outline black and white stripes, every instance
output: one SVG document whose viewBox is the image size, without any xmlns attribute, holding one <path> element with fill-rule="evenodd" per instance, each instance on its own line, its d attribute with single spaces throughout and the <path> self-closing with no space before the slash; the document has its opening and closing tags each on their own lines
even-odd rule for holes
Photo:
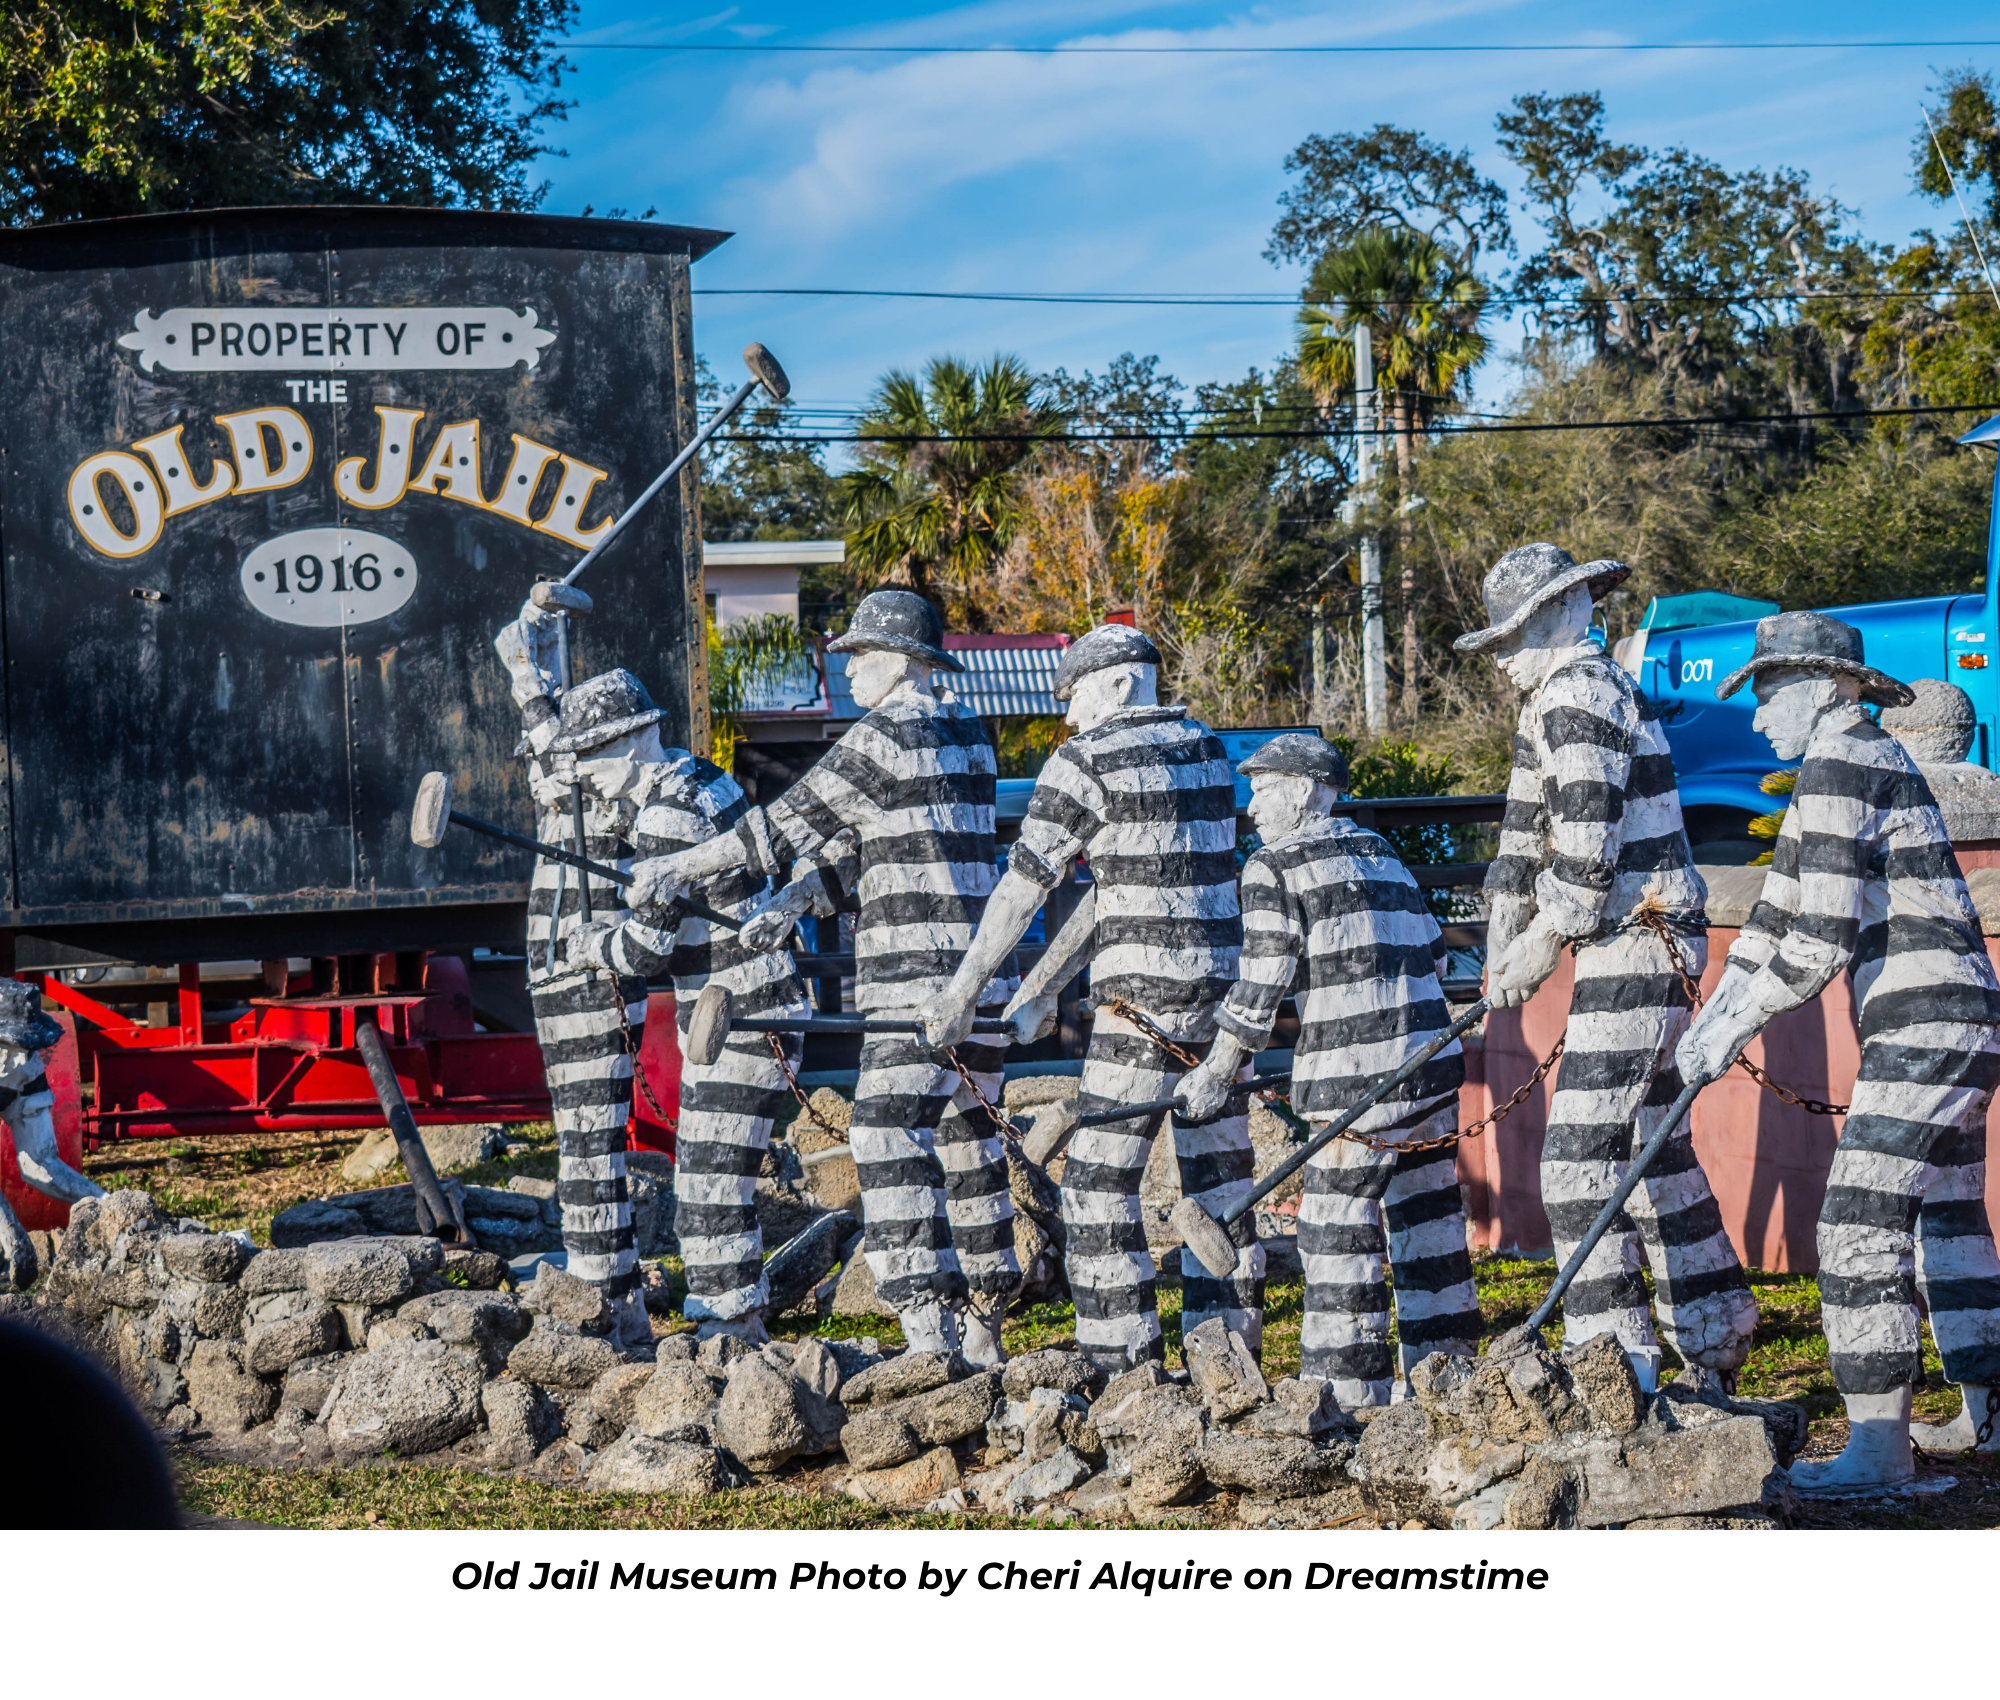
<svg viewBox="0 0 2000 1700">
<path fill-rule="evenodd" d="M 1811 1000 L 1850 963 L 1863 1040 L 1862 1065 L 1827 1185 L 1818 1231 L 1822 1309 L 1836 1387 L 1844 1394 L 1880 1394 L 1914 1381 L 1920 1372 L 1917 1283 L 1920 1278 L 1948 1379 L 1985 1386 L 2000 1384 L 2000 1273 L 1983 1199 L 1985 1113 L 2000 1076 L 2000 989 L 1939 811 L 1912 759 L 1855 703 L 1824 713 L 1812 731 L 1759 902 L 1730 954 L 1731 967 L 1749 971 L 1761 1008 L 1785 1009 Z"/>
<path fill-rule="evenodd" d="M 1155 1016 L 1208 1013 L 1234 982 L 1242 932 L 1236 889 L 1234 776 L 1220 743 L 1209 729 L 1176 706 L 1128 708 L 1061 744 L 1048 759 L 1037 781 L 1009 868 L 1046 890 L 1055 887 L 1078 855 L 1087 853 L 1096 891 L 1096 926 L 1091 964 L 1093 992 L 1101 999 L 1122 998 Z"/>
<path fill-rule="evenodd" d="M 1342 819 L 1319 817 L 1249 857 L 1242 879 L 1244 939 L 1240 977 L 1218 1013 L 1218 1025 L 1254 1051 L 1266 1046 L 1281 1001 L 1296 989 L 1301 1030 L 1294 1052 L 1292 1103 L 1309 1120 L 1330 1121 L 1450 1024 L 1439 975 L 1444 943 L 1415 883 L 1384 840 Z M 1387 1404 L 1392 1376 L 1384 1250 L 1394 1267 L 1401 1374 L 1434 1350 L 1469 1356 L 1477 1347 L 1479 1319 L 1452 1143 L 1421 1152 L 1396 1152 L 1340 1139 L 1309 1162 L 1297 1229 L 1306 1282 L 1301 1374 L 1331 1380 L 1344 1407 Z M 1455 1130 L 1464 1056 L 1455 1041 L 1428 1063 L 1415 1080 L 1366 1113 L 1355 1126 L 1378 1141 L 1417 1142 L 1447 1137 Z"/>
</svg>

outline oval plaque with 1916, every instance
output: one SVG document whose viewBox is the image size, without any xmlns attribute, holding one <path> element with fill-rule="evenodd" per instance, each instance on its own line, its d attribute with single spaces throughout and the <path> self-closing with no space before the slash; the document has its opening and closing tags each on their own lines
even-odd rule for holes
<svg viewBox="0 0 2000 1700">
<path fill-rule="evenodd" d="M 255 610 L 282 623 L 311 627 L 355 626 L 383 618 L 407 604 L 417 586 L 416 560 L 402 544 L 373 532 L 346 527 L 302 529 L 262 542 L 245 557 L 240 574 L 243 591 Z"/>
</svg>

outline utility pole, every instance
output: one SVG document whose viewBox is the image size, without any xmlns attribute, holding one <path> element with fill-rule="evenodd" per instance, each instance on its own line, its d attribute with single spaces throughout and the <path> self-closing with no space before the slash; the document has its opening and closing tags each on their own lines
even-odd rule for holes
<svg viewBox="0 0 2000 1700">
<path fill-rule="evenodd" d="M 1363 531 L 1359 540 L 1361 601 L 1363 634 L 1363 689 L 1365 721 L 1371 732 L 1386 729 L 1386 675 L 1385 638 L 1379 542 L 1372 529 Z M 1373 501 L 1372 485 L 1375 454 L 1375 393 L 1371 330 L 1366 324 L 1357 324 L 1353 332 L 1355 352 L 1356 511 L 1366 521 Z"/>
</svg>

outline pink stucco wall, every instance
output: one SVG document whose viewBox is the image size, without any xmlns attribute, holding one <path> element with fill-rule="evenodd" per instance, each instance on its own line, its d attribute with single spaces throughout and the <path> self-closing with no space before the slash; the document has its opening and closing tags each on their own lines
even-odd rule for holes
<svg viewBox="0 0 2000 1700">
<path fill-rule="evenodd" d="M 1814 1228 L 1842 1117 L 1815 1116 L 1785 1104 L 1734 1068 L 1699 1097 L 1694 1111 L 1694 1146 L 1719 1200 L 1726 1227 L 1748 1266 L 1806 1273 L 1816 1268 Z M 1498 1129 L 1460 1148 L 1459 1167 L 1475 1244 L 1545 1251 L 1551 1242 L 1540 1202 L 1537 1168 L 1554 1072 Z M 1847 981 L 1843 976 L 1815 1003 L 1777 1019 L 1746 1054 L 1802 1096 L 1847 1102 L 1860 1060 Z M 1570 996 L 1571 970 L 1569 958 L 1525 1007 L 1488 1017 L 1483 1042 L 1468 1049 L 1467 1082 L 1460 1096 L 1463 1122 L 1482 1117 L 1526 1080 L 1564 1027 Z M 1705 994 L 1718 983 L 1735 928 L 1710 931 L 1710 965 L 1702 981 Z M 2000 1121 L 1988 1115 L 1988 1209 L 2000 1220 L 1994 1158 L 2000 1155 Z M 2000 963 L 2000 938 L 1987 939 L 1988 952 Z"/>
</svg>

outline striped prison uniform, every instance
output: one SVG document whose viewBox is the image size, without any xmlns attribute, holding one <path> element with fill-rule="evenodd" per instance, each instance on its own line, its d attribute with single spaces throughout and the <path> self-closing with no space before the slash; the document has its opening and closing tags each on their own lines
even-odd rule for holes
<svg viewBox="0 0 2000 1700">
<path fill-rule="evenodd" d="M 852 836 L 858 913 L 854 930 L 856 1009 L 883 1019 L 920 1021 L 941 996 L 974 936 L 996 879 L 994 827 L 997 767 L 991 737 L 979 717 L 949 693 L 903 687 L 848 730 L 825 756 L 767 808 L 750 810 L 737 828 L 752 872 L 769 876 L 845 834 Z M 974 1040 L 957 1048 L 972 1080 L 968 1082 L 916 1034 L 869 1034 L 863 1040 L 850 1141 L 862 1192 L 867 1260 L 879 1297 L 899 1312 L 976 1297 L 986 1306 L 1007 1301 L 1020 1287 L 1009 1177 L 998 1129 L 975 1095 L 997 1102 L 1005 1044 Z M 1018 982 L 1001 976 L 981 992 L 981 1010 L 997 1014 Z"/>
<path fill-rule="evenodd" d="M 65 1163 L 58 1154 L 53 1121 L 53 1098 L 42 1055 L 30 1054 L 0 1078 L 0 1111 L 11 1136 L 22 1178 L 30 1188 L 52 1198 L 69 1203 L 100 1194 L 102 1189 Z M 32 1245 L 4 1196 L 0 1196 L 0 1293 L 28 1288 L 36 1278 L 39 1264 Z"/>
<path fill-rule="evenodd" d="M 1691 974 L 1706 966 L 1705 885 L 1691 862 L 1670 753 L 1656 713 L 1621 668 L 1593 648 L 1582 648 L 1555 669 L 1522 706 L 1499 848 L 1485 886 L 1495 909 L 1538 910 L 1573 944 L 1575 972 L 1565 1050 L 1549 1112 L 1541 1165 L 1542 1194 L 1559 1264 L 1571 1255 L 1630 1161 L 1639 1112 L 1669 1106 L 1681 1088 L 1673 1053 L 1692 1011 L 1666 942 L 1640 919 L 1655 914 L 1672 928 Z M 1677 1138 L 1659 1157 L 1565 1295 L 1565 1339 L 1573 1344 L 1610 1331 L 1635 1355 L 1658 1351 L 1640 1268 L 1641 1238 L 1655 1281 L 1662 1332 L 1685 1361 L 1729 1374 L 1745 1361 L 1755 1320 L 1754 1300 L 1690 1140 Z"/>
<path fill-rule="evenodd" d="M 1244 941 L 1240 976 L 1218 1014 L 1218 1025 L 1254 1051 L 1265 1049 L 1282 1000 L 1297 991 L 1301 1029 L 1295 1051 L 1290 1097 L 1299 1113 L 1312 1122 L 1333 1121 L 1450 1024 L 1441 981 L 1444 941 L 1414 881 L 1384 839 L 1343 819 L 1321 817 L 1250 855 L 1242 877 Z M 1385 1246 L 1394 1269 L 1399 1378 L 1432 1352 L 1469 1356 L 1476 1353 L 1480 1322 L 1455 1164 L 1456 1142 L 1423 1151 L 1378 1150 L 1343 1137 L 1308 1163 L 1298 1226 L 1306 1283 L 1301 1375 L 1330 1380 L 1343 1407 L 1385 1405 L 1390 1398 L 1389 1294 L 1384 1277 Z M 1396 1092 L 1363 1114 L 1354 1129 L 1386 1144 L 1426 1141 L 1455 1134 L 1465 1063 L 1455 1040 Z"/>
<path fill-rule="evenodd" d="M 1170 1036 L 1204 1048 L 1215 1032 L 1216 1010 L 1235 979 L 1243 930 L 1236 895 L 1234 776 L 1221 745 L 1209 728 L 1177 707 L 1150 706 L 1126 710 L 1058 746 L 1039 776 L 1009 867 L 1044 890 L 1053 889 L 1080 854 L 1087 857 L 1097 893 L 1091 972 L 1096 1011 L 1079 1095 L 1085 1114 L 1168 1097 L 1185 1069 L 1153 1037 L 1104 1005 L 1122 997 Z M 1111 1367 L 1164 1357 L 1155 1296 L 1156 1270 L 1145 1236 L 1138 1191 L 1161 1116 L 1079 1129 L 1072 1140 L 1061 1190 L 1079 1348 Z M 1253 1165 L 1246 1110 L 1195 1127 L 1171 1121 L 1182 1189 L 1218 1217 L 1250 1191 Z M 1184 1330 L 1219 1315 L 1257 1350 L 1261 1345 L 1264 1254 L 1248 1216 L 1230 1230 L 1242 1254 L 1228 1279 L 1216 1278 L 1186 1249 L 1181 1254 Z"/>
<path fill-rule="evenodd" d="M 755 1185 L 778 1111 L 790 1102 L 790 1081 L 770 1042 L 775 1037 L 793 1071 L 801 1060 L 802 1034 L 732 1033 L 714 1062 L 702 1065 L 682 1055 L 675 1170 L 675 1231 L 689 1286 L 683 1313 L 691 1319 L 735 1320 L 762 1311 L 768 1299 L 763 1242 L 755 1205 Z M 621 978 L 649 979 L 665 970 L 673 977 L 678 1021 L 684 1032 L 697 996 L 711 983 L 728 989 L 735 1016 L 805 1020 L 811 1007 L 788 950 L 749 953 L 735 934 L 670 906 L 639 912 L 604 940 L 602 957 Z M 667 763 L 649 771 L 638 805 L 633 844 L 640 860 L 669 855 L 733 829 L 749 807 L 738 782 L 715 765 L 686 751 L 669 750 Z M 694 894 L 708 906 L 739 917 L 769 890 L 769 881 L 737 868 L 711 878 Z M 837 853 L 794 865 L 793 878 L 819 871 L 831 913 L 853 871 L 850 859 L 844 871 Z"/>
<path fill-rule="evenodd" d="M 1907 753 L 1856 705 L 1842 705 L 1820 718 L 1808 743 L 1760 898 L 1730 954 L 1730 964 L 1755 972 L 1760 1007 L 1783 1009 L 1811 1001 L 1844 966 L 1851 970 L 1862 1045 L 1861 1067 L 1826 1187 L 1817 1233 L 1822 1312 L 1836 1388 L 1844 1394 L 1878 1394 L 1916 1381 L 1921 1370 L 1917 1292 L 1921 1289 L 1948 1380 L 2000 1386 L 2000 1269 L 1984 1202 L 1987 1107 L 2000 1077 L 2000 989 L 1948 835 L 1927 783 Z"/>
<path fill-rule="evenodd" d="M 643 978 L 621 978 L 602 970 L 569 970 L 562 961 L 561 942 L 582 924 L 581 885 L 587 878 L 594 923 L 618 925 L 629 919 L 622 886 L 539 857 L 531 879 L 527 933 L 531 1004 L 551 1098 L 558 1148 L 558 1197 L 567 1270 L 603 1290 L 614 1310 L 614 1337 L 622 1343 L 642 1343 L 652 1336 L 638 1291 L 637 1254 L 627 1182 L 626 1147 L 638 1033 L 645 1018 L 646 988 Z M 540 809 L 538 840 L 574 849 L 569 788 L 546 771 L 541 760 L 558 727 L 554 705 L 544 696 L 522 705 L 532 793 Z M 636 808 L 628 799 L 598 799 L 585 787 L 585 853 L 594 860 L 629 870 Z"/>
</svg>

